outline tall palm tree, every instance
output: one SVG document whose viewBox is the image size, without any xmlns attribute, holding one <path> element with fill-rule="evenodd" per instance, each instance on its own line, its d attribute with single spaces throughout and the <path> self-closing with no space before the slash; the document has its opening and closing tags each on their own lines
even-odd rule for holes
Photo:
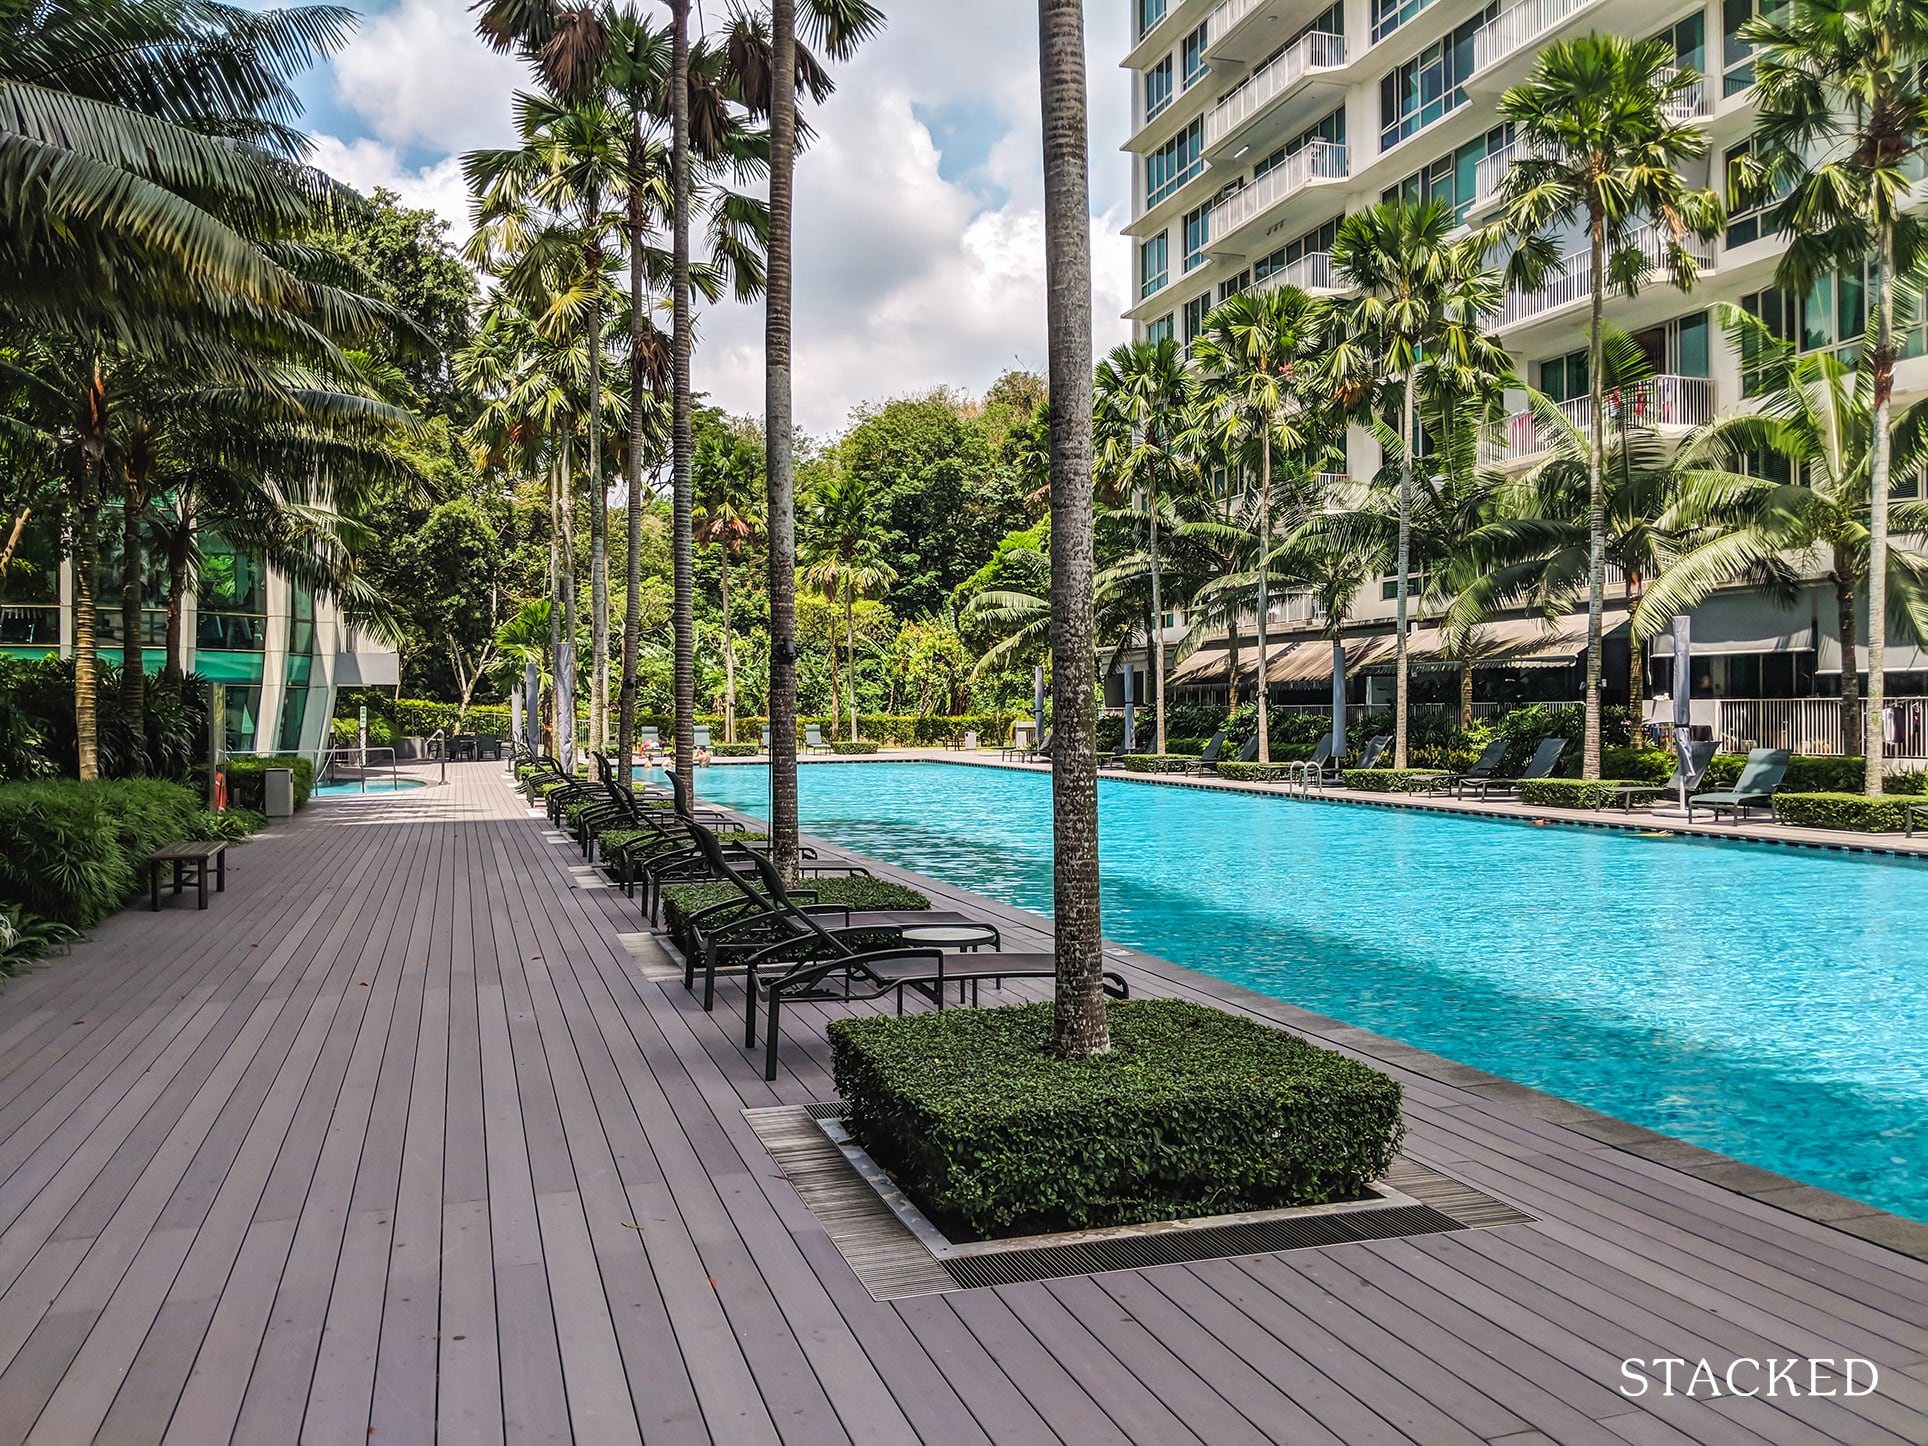
<svg viewBox="0 0 1928 1446">
<path fill-rule="evenodd" d="M 1168 338 L 1119 345 L 1097 366 L 1094 408 L 1100 474 L 1115 478 L 1130 491 L 1144 493 L 1150 590 L 1150 620 L 1146 639 L 1154 694 L 1154 751 L 1162 756 L 1166 750 L 1166 702 L 1163 592 L 1158 537 L 1160 500 L 1171 494 L 1179 475 L 1174 450 L 1192 394 L 1191 379 L 1175 340 Z"/>
<path fill-rule="evenodd" d="M 1636 636 L 1657 635 L 1675 613 L 1690 611 L 1724 585 L 1747 583 L 1792 602 L 1797 595 L 1796 561 L 1824 562 L 1834 595 L 1841 642 L 1844 739 L 1859 711 L 1856 651 L 1858 609 L 1865 590 L 1873 618 L 1872 544 L 1878 417 L 1875 374 L 1864 355 L 1858 368 L 1827 352 L 1803 355 L 1767 334 L 1758 320 L 1730 306 L 1721 307 L 1723 326 L 1764 379 L 1757 409 L 1720 418 L 1691 437 L 1677 455 L 1678 495 L 1663 525 L 1679 535 L 1633 614 Z M 1906 543 L 1888 548 L 1882 594 L 1890 619 L 1907 618 L 1920 634 L 1928 637 L 1928 553 Z M 1886 451 L 1890 466 L 1907 475 L 1928 466 L 1928 402 L 1920 401 L 1889 417 Z M 1928 504 L 1893 503 L 1890 518 L 1903 538 L 1928 533 Z"/>
<path fill-rule="evenodd" d="M 1818 280 L 1868 267 L 1873 319 L 1866 357 L 1872 380 L 1868 570 L 1869 612 L 1865 790 L 1877 795 L 1883 791 L 1885 667 L 1890 584 L 1893 369 L 1898 355 L 1897 294 L 1920 263 L 1919 216 L 1904 215 L 1928 149 L 1928 7 L 1919 0 L 1868 0 L 1850 5 L 1796 0 L 1782 15 L 1750 21 L 1740 35 L 1757 48 L 1754 91 L 1758 99 L 1756 155 L 1743 177 L 1757 195 L 1777 197 L 1766 219 L 1792 240 L 1777 269 L 1776 284 L 1802 295 Z M 1844 677 L 1857 666 L 1851 654 L 1844 661 Z"/>
<path fill-rule="evenodd" d="M 824 479 L 808 494 L 808 519 L 804 532 L 802 581 L 843 608 L 847 650 L 848 738 L 854 742 L 858 737 L 855 689 L 855 602 L 884 592 L 898 575 L 883 557 L 887 534 L 881 523 L 881 512 L 866 482 L 854 473 L 838 472 Z"/>
<path fill-rule="evenodd" d="M 1604 464 L 1607 446 L 1604 367 L 1605 303 L 1609 288 L 1633 294 L 1656 269 L 1685 291 L 1698 279 L 1698 265 L 1687 238 L 1712 239 L 1723 226 L 1723 206 L 1712 190 L 1689 186 L 1683 171 L 1709 149 L 1705 130 L 1694 121 L 1672 118 L 1701 79 L 1691 68 L 1674 68 L 1674 51 L 1666 40 L 1594 34 L 1546 47 L 1527 81 L 1504 92 L 1499 112 L 1514 128 L 1519 157 L 1502 181 L 1494 233 L 1519 241 L 1508 263 L 1509 279 L 1523 288 L 1539 287 L 1549 275 L 1567 275 L 1580 258 L 1559 256 L 1552 234 L 1567 227 L 1583 226 L 1591 301 L 1588 381 L 1592 408 L 1589 507 L 1591 522 L 1583 778 L 1600 778 L 1606 530 Z"/>
<path fill-rule="evenodd" d="M 1111 1048 L 1104 995 L 1095 742 L 1095 641 L 1093 607 L 1092 283 L 1089 198 L 1089 146 L 1082 0 L 1039 0 L 1040 58 L 1051 433 L 1051 518 L 1054 894 L 1056 973 L 1054 1039 L 1057 1052 L 1074 1059 L 1104 1054 Z"/>
<path fill-rule="evenodd" d="M 1375 413 L 1394 411 L 1403 443 L 1395 512 L 1395 768 L 1408 767 L 1409 711 L 1409 614 L 1411 598 L 1411 514 L 1414 500 L 1412 458 L 1418 436 L 1421 377 L 1429 366 L 1446 373 L 1497 374 L 1507 371 L 1505 355 L 1481 330 L 1501 309 L 1500 279 L 1485 262 L 1485 247 L 1474 239 L 1457 237 L 1457 219 L 1451 207 L 1438 198 L 1422 202 L 1388 201 L 1347 216 L 1338 228 L 1331 254 L 1335 279 L 1359 294 L 1339 307 L 1339 336 L 1326 363 L 1335 385 L 1364 399 Z"/>
<path fill-rule="evenodd" d="M 1200 374 L 1200 393 L 1226 451 L 1247 459 L 1254 450 L 1258 455 L 1256 590 L 1258 761 L 1270 762 L 1268 699 L 1268 619 L 1275 555 L 1273 540 L 1275 452 L 1283 454 L 1294 482 L 1317 476 L 1343 436 L 1343 420 L 1327 399 L 1314 364 L 1323 313 L 1302 290 L 1288 286 L 1260 293 L 1244 292 L 1213 311 L 1194 346 L 1193 359 Z M 1238 626 L 1235 610 L 1229 625 Z"/>
<path fill-rule="evenodd" d="M 694 538 L 699 546 L 717 551 L 719 565 L 722 642 L 725 667 L 724 718 L 725 742 L 736 743 L 736 650 L 731 613 L 730 568 L 733 559 L 740 559 L 759 531 L 761 492 L 757 463 L 760 459 L 731 436 L 723 445 L 699 446 L 695 461 L 695 505 Z"/>
</svg>

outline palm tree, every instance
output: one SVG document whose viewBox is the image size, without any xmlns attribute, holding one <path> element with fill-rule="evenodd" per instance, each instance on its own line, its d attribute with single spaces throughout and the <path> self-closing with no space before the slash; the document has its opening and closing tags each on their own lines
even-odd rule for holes
<svg viewBox="0 0 1928 1446">
<path fill-rule="evenodd" d="M 1174 444 L 1191 401 L 1191 381 L 1176 342 L 1168 337 L 1157 342 L 1141 341 L 1117 347 L 1097 366 L 1094 426 L 1099 436 L 1099 471 L 1145 496 L 1151 615 L 1146 639 L 1152 670 L 1154 697 L 1154 751 L 1162 756 L 1166 750 L 1166 703 L 1163 593 L 1158 540 L 1160 501 L 1177 484 Z"/>
<path fill-rule="evenodd" d="M 1082 0 L 1039 0 L 1048 341 L 1051 412 L 1051 516 L 1054 892 L 1056 975 L 1054 1041 L 1060 1055 L 1081 1059 L 1109 1052 L 1110 1042 L 1104 994 L 1095 741 L 1095 640 L 1093 607 L 1092 278 L 1090 240 L 1088 123 Z"/>
<path fill-rule="evenodd" d="M 1295 484 L 1317 475 L 1339 442 L 1343 422 L 1321 394 L 1313 361 L 1322 313 L 1302 290 L 1283 287 L 1236 296 L 1211 313 L 1192 353 L 1201 377 L 1200 394 L 1226 452 L 1245 458 L 1254 449 L 1260 454 L 1256 517 L 1258 544 L 1254 567 L 1256 586 L 1257 701 L 1259 762 L 1270 762 L 1268 699 L 1268 619 L 1273 571 L 1274 452 L 1284 453 Z M 1238 626 L 1235 608 L 1228 623 Z"/>
<path fill-rule="evenodd" d="M 1411 570 L 1412 455 L 1417 442 L 1422 372 L 1432 366 L 1438 373 L 1501 374 L 1508 370 L 1505 354 L 1483 335 L 1482 326 L 1500 311 L 1500 278 L 1485 263 L 1485 247 L 1474 239 L 1454 237 L 1458 223 L 1452 208 L 1438 198 L 1415 204 L 1403 201 L 1385 202 L 1347 216 L 1338 228 L 1331 254 L 1335 279 L 1360 294 L 1339 308 L 1340 337 L 1327 360 L 1330 374 L 1341 390 L 1364 398 L 1382 414 L 1396 396 L 1401 462 L 1396 502 L 1395 587 L 1395 768 L 1408 767 L 1409 625 Z"/>
<path fill-rule="evenodd" d="M 725 439 L 706 438 L 695 455 L 695 541 L 700 547 L 717 549 L 720 571 L 720 597 L 725 680 L 724 702 L 725 742 L 736 742 L 736 650 L 731 616 L 730 567 L 733 558 L 740 558 L 757 534 L 760 493 L 756 454 L 732 435 Z"/>
<path fill-rule="evenodd" d="M 1494 233 L 1519 241 L 1508 265 L 1509 279 L 1523 288 L 1540 286 L 1549 275 L 1567 275 L 1580 258 L 1557 255 L 1552 231 L 1584 225 L 1591 301 L 1588 380 L 1592 407 L 1589 496 L 1591 543 L 1582 774 L 1588 781 L 1600 778 L 1604 586 L 1606 562 L 1604 309 L 1609 286 L 1632 295 L 1657 268 L 1683 290 L 1693 287 L 1699 267 L 1687 238 L 1715 238 L 1724 222 L 1722 205 L 1711 189 L 1690 187 L 1682 176 L 1688 163 L 1707 154 L 1707 133 L 1694 121 L 1671 118 L 1701 79 L 1691 68 L 1678 68 L 1669 42 L 1593 34 L 1546 47 L 1528 80 L 1503 94 L 1499 111 L 1514 128 L 1519 157 L 1502 181 Z"/>
<path fill-rule="evenodd" d="M 1776 198 L 1765 219 L 1792 240 L 1777 269 L 1776 285 L 1800 294 L 1836 272 L 1870 270 L 1873 322 L 1865 359 L 1872 376 L 1868 538 L 1868 704 L 1865 721 L 1865 792 L 1883 792 L 1885 661 L 1889 608 L 1891 513 L 1893 367 L 1898 355 L 1896 300 L 1919 263 L 1918 217 L 1905 216 L 1928 146 L 1928 10 L 1919 0 L 1870 0 L 1852 7 L 1798 0 L 1776 19 L 1757 18 L 1742 28 L 1741 37 L 1756 47 L 1754 92 L 1758 99 L 1756 154 L 1743 175 L 1744 189 Z M 1844 678 L 1858 667 L 1852 653 L 1844 659 Z"/>
<path fill-rule="evenodd" d="M 857 739 L 854 607 L 859 598 L 872 597 L 886 590 L 898 575 L 883 557 L 887 534 L 880 524 L 880 511 L 866 482 L 857 475 L 838 471 L 817 484 L 808 495 L 809 510 L 804 539 L 802 581 L 843 608 L 847 649 L 848 739 Z"/>
<path fill-rule="evenodd" d="M 1889 444 L 1878 450 L 1874 371 L 1865 358 L 1857 369 L 1828 352 L 1803 355 L 1767 334 L 1760 321 L 1730 306 L 1721 307 L 1723 326 L 1764 378 L 1757 410 L 1720 418 L 1689 439 L 1678 454 L 1679 495 L 1664 525 L 1680 535 L 1633 614 L 1636 636 L 1653 636 L 1677 613 L 1690 611 L 1721 587 L 1745 582 L 1791 601 L 1797 596 L 1795 561 L 1825 561 L 1835 600 L 1843 656 L 1842 691 L 1844 740 L 1860 709 L 1855 659 L 1858 605 L 1865 585 L 1871 610 L 1875 454 L 1882 449 L 1895 471 L 1911 476 L 1928 464 L 1928 402 L 1919 401 L 1889 419 Z M 1905 618 L 1928 637 L 1928 552 L 1905 545 L 1888 548 L 1883 594 L 1890 618 Z M 1928 533 L 1928 504 L 1894 503 L 1890 518 L 1904 538 Z"/>
</svg>

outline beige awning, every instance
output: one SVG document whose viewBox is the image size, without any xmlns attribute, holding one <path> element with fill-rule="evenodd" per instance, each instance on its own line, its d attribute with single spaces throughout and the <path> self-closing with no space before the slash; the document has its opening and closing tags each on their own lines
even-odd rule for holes
<svg viewBox="0 0 1928 1446">
<path fill-rule="evenodd" d="M 1562 666 L 1570 664 L 1585 649 L 1587 628 L 1585 617 L 1565 617 L 1551 623 L 1541 618 L 1504 619 L 1481 625 L 1473 634 L 1470 650 L 1476 667 L 1511 666 Z M 1415 665 L 1429 667 L 1458 666 L 1459 652 L 1449 652 L 1445 630 L 1435 625 L 1416 629 L 1408 645 L 1408 657 Z M 1623 609 L 1606 609 L 1603 615 L 1603 632 L 1607 637 L 1627 628 L 1631 614 Z M 1380 664 L 1391 662 L 1391 649 L 1371 662 Z"/>
</svg>

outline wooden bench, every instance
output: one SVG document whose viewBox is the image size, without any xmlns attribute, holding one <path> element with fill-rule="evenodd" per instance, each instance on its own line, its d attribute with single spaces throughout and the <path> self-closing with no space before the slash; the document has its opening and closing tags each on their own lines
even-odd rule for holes
<svg viewBox="0 0 1928 1446">
<path fill-rule="evenodd" d="M 198 909 L 208 908 L 208 879 L 210 863 L 214 867 L 217 893 L 225 891 L 225 853 L 229 845 L 224 841 L 186 841 L 169 845 L 151 854 L 146 861 L 149 874 L 151 909 L 157 911 L 161 908 L 160 881 L 163 868 L 172 864 L 172 893 L 179 895 L 185 882 L 196 883 L 198 891 Z M 184 880 L 184 866 L 190 873 Z"/>
</svg>

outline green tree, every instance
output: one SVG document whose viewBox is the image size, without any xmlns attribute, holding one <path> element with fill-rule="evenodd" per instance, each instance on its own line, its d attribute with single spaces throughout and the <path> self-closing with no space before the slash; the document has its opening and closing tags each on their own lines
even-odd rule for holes
<svg viewBox="0 0 1928 1446">
<path fill-rule="evenodd" d="M 886 535 L 878 521 L 871 489 L 860 477 L 839 471 L 822 480 L 806 495 L 807 511 L 802 538 L 803 582 L 842 606 L 847 643 L 848 739 L 857 739 L 855 603 L 861 598 L 876 598 L 894 582 L 897 573 L 884 556 Z"/>
<path fill-rule="evenodd" d="M 1591 557 L 1587 591 L 1588 623 L 1582 775 L 1591 781 L 1600 778 L 1606 525 L 1605 460 L 1607 447 L 1604 378 L 1605 301 L 1610 288 L 1633 295 L 1656 269 L 1684 291 L 1693 287 L 1700 267 L 1686 239 L 1710 240 L 1721 232 L 1724 211 L 1713 191 L 1688 185 L 1684 170 L 1709 150 L 1706 132 L 1696 121 L 1673 119 L 1679 101 L 1701 84 L 1692 68 L 1676 67 L 1672 46 L 1663 40 L 1592 34 L 1542 50 L 1528 81 L 1504 92 L 1499 111 L 1514 129 L 1519 156 L 1501 184 L 1496 231 L 1519 241 L 1508 264 L 1509 278 L 1523 288 L 1538 287 L 1551 275 L 1569 276 L 1583 261 L 1591 298 L 1589 336 Z M 1586 252 L 1572 257 L 1558 256 L 1551 233 L 1577 224 L 1585 228 Z"/>
<path fill-rule="evenodd" d="M 700 418 L 693 472 L 695 490 L 694 537 L 699 548 L 716 550 L 720 572 L 721 639 L 725 668 L 724 703 L 725 741 L 736 742 L 737 665 L 735 636 L 731 616 L 730 568 L 733 560 L 740 560 L 760 532 L 764 488 L 762 473 L 764 455 L 754 435 L 732 429 L 721 417 L 711 413 Z"/>
</svg>

